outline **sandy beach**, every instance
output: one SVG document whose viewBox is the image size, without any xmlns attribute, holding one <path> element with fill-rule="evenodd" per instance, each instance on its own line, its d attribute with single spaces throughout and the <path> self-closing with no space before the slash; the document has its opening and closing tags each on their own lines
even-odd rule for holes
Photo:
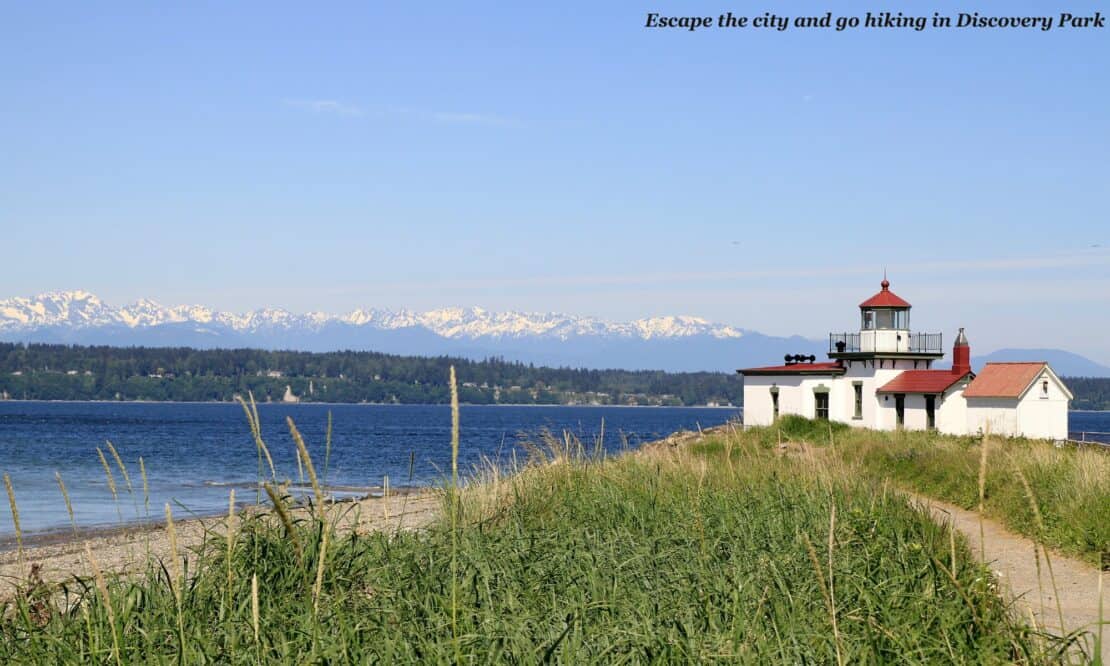
<svg viewBox="0 0 1110 666">
<path fill-rule="evenodd" d="M 6 597 L 30 576 L 34 566 L 38 578 L 49 584 L 58 584 L 77 577 L 86 577 L 92 574 L 84 548 L 87 543 L 103 572 L 123 575 L 142 571 L 151 557 L 164 560 L 171 554 L 171 546 L 166 526 L 162 523 L 93 528 L 76 531 L 61 531 L 28 536 L 22 553 L 15 547 L 0 553 L 0 598 Z M 394 493 L 387 499 L 373 496 L 357 500 L 339 501 L 328 505 L 329 515 L 333 516 L 341 532 L 354 530 L 364 533 L 380 530 L 419 529 L 429 524 L 438 514 L 441 499 L 431 489 Z M 227 515 L 175 520 L 179 550 L 192 561 L 195 557 L 194 551 L 203 544 L 207 534 L 225 534 Z M 237 522 L 252 513 L 266 510 L 252 505 L 238 511 Z M 291 512 L 294 516 L 306 514 L 307 509 L 297 508 Z"/>
<path fill-rule="evenodd" d="M 93 575 L 84 549 L 87 543 L 99 567 L 104 573 L 124 575 L 142 572 L 152 559 L 165 561 L 172 551 L 164 521 L 93 527 L 23 534 L 22 557 L 13 534 L 0 539 L 0 599 L 6 598 L 32 576 L 47 584 L 57 584 Z M 431 523 L 438 515 L 441 499 L 434 488 L 403 488 L 394 489 L 387 500 L 378 492 L 360 499 L 341 499 L 327 505 L 340 531 L 356 530 L 363 533 L 386 529 L 417 530 Z M 197 549 L 204 543 L 206 535 L 224 535 L 227 522 L 227 513 L 199 517 L 175 519 L 179 551 L 186 555 L 191 567 Z M 662 449 L 686 445 L 700 437 L 698 432 L 679 431 L 663 439 L 645 444 L 634 454 L 649 455 Z M 237 521 L 259 512 L 269 515 L 268 505 L 241 504 L 237 511 Z M 299 506 L 290 512 L 295 518 L 308 510 Z M 703 430 L 707 434 L 732 426 L 719 426 Z"/>
</svg>

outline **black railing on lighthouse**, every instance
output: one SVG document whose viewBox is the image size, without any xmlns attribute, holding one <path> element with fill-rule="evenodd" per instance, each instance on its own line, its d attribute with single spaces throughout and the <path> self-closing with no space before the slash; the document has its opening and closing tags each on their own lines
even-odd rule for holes
<svg viewBox="0 0 1110 666">
<path fill-rule="evenodd" d="M 861 352 L 860 345 L 860 333 L 849 333 L 829 333 L 829 353 Z"/>
<path fill-rule="evenodd" d="M 909 348 L 910 352 L 927 353 L 943 353 L 943 338 L 942 333 L 914 333 L 910 335 Z"/>
<path fill-rule="evenodd" d="M 876 351 L 873 338 L 864 345 L 861 340 L 861 334 L 857 332 L 829 333 L 829 353 L 848 353 L 871 352 Z M 905 351 L 911 353 L 943 353 L 943 333 L 909 333 Z"/>
</svg>

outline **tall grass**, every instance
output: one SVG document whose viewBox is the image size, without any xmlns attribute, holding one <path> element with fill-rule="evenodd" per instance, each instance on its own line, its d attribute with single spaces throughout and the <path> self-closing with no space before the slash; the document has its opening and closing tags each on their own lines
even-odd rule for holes
<svg viewBox="0 0 1110 666">
<path fill-rule="evenodd" d="M 18 557 L 21 573 L 25 565 L 23 542 L 23 538 L 18 507 L 12 483 L 9 474 L 5 473 L 3 479 L 9 503 L 10 512 L 17 541 L 18 553 Z"/>
<path fill-rule="evenodd" d="M 836 446 L 829 449 L 837 458 L 878 479 L 888 478 L 907 488 L 981 513 L 1001 521 L 1012 530 L 1095 564 L 1110 551 L 1110 454 L 1092 449 L 1057 448 L 1046 442 L 1020 439 L 957 437 L 917 431 L 883 432 L 851 429 L 841 424 L 831 424 L 836 434 Z M 828 442 L 827 426 L 793 416 L 782 418 L 777 426 L 744 430 L 743 439 L 766 448 L 773 448 L 779 431 L 789 442 L 804 442 L 819 447 Z M 1039 503 L 1040 518 L 1034 511 L 1019 476 L 1023 476 Z"/>
<path fill-rule="evenodd" d="M 67 513 L 69 517 L 73 535 L 76 538 L 78 534 L 78 530 L 75 516 L 71 500 L 63 480 L 59 472 L 55 471 L 55 476 L 56 482 L 63 497 Z"/>
<path fill-rule="evenodd" d="M 1103 451 L 1059 448 L 1047 442 L 993 437 L 988 432 L 977 438 L 955 437 L 919 432 L 881 432 L 840 428 L 835 447 L 823 445 L 832 441 L 832 426 L 794 416 L 784 418 L 769 428 L 750 428 L 738 437 L 752 446 L 791 453 L 801 452 L 810 463 L 841 468 L 840 475 L 861 475 L 879 483 L 894 480 L 899 486 L 974 509 L 979 517 L 980 563 L 985 561 L 984 515 L 996 518 L 1032 539 L 1038 586 L 1042 588 L 1041 561 L 1046 565 L 1059 628 L 1066 625 L 1050 546 L 1070 552 L 1102 566 L 1110 557 L 1110 456 Z M 1099 624 L 1093 634 L 1095 655 L 1099 655 L 1103 620 L 1100 597 Z M 1077 647 L 1088 638 L 1079 630 L 1062 641 Z M 727 450 L 718 440 L 699 446 L 704 450 Z M 831 429 L 827 438 L 814 437 L 819 425 Z M 1041 617 L 1045 617 L 1045 590 L 1040 588 Z M 953 553 L 948 569 L 957 571 L 957 559 Z M 786 445 L 781 443 L 782 432 L 788 433 Z"/>
<path fill-rule="evenodd" d="M 803 456 L 787 456 L 739 436 L 728 448 L 735 465 L 725 464 L 723 442 L 696 451 L 660 449 L 600 461 L 572 437 L 551 437 L 533 450 L 529 463 L 506 477 L 491 467 L 481 483 L 462 484 L 457 469 L 459 419 L 456 401 L 452 410 L 452 477 L 444 484 L 444 517 L 421 532 L 389 530 L 366 534 L 336 529 L 339 507 L 316 499 L 311 511 L 294 512 L 282 487 L 266 483 L 279 517 L 230 509 L 226 529 L 212 531 L 187 572 L 180 569 L 180 553 L 133 576 L 69 581 L 58 591 L 67 597 L 44 622 L 30 621 L 25 598 L 10 599 L 0 618 L 0 663 L 237 663 L 697 663 L 1051 663 L 1061 661 L 1060 643 L 1015 620 L 989 583 L 990 575 L 951 531 L 880 484 Z M 307 442 L 293 437 L 311 478 L 314 474 Z"/>
<path fill-rule="evenodd" d="M 112 648 L 111 655 L 117 666 L 122 665 L 119 635 L 114 608 L 114 603 L 106 581 L 99 565 L 87 541 L 85 547 L 85 552 L 95 583 L 96 589 L 100 595 L 99 599 L 103 605 L 108 619 L 108 629 L 111 636 Z"/>
<path fill-rule="evenodd" d="M 449 379 L 451 414 L 451 475 L 447 498 L 450 517 L 451 552 L 450 574 L 451 578 L 451 628 L 453 649 L 456 663 L 461 663 L 458 628 L 458 533 L 459 511 L 458 482 L 458 465 L 460 417 L 457 384 L 454 366 L 450 366 Z"/>
<path fill-rule="evenodd" d="M 258 463 L 258 473 L 259 485 L 256 497 L 260 503 L 262 490 L 261 483 L 263 476 L 263 457 L 269 467 L 271 481 L 277 484 L 277 473 L 270 452 L 263 439 L 261 432 L 261 423 L 256 403 L 252 392 L 248 392 L 249 403 L 237 394 L 234 399 L 239 403 L 243 410 L 256 447 Z M 298 457 L 298 466 L 301 459 Z"/>
</svg>

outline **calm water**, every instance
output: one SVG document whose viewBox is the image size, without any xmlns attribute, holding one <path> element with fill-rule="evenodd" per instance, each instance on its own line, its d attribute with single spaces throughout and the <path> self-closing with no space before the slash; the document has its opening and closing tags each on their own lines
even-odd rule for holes
<svg viewBox="0 0 1110 666">
<path fill-rule="evenodd" d="M 1082 433 L 1086 432 L 1086 441 L 1097 441 L 1110 444 L 1110 411 L 1087 411 L 1085 412 L 1069 412 L 1069 438 L 1080 439 Z"/>
<path fill-rule="evenodd" d="M 172 502 L 177 516 L 225 511 L 229 488 L 235 487 L 239 500 L 255 501 L 256 451 L 240 407 L 228 404 L 0 402 L 0 471 L 11 475 L 25 532 L 67 528 L 70 523 L 54 475 L 60 473 L 71 496 L 79 526 L 89 527 L 139 519 L 145 516 L 138 460 L 144 458 L 150 485 L 150 516 L 161 517 L 165 502 Z M 323 474 L 325 429 L 328 410 L 334 415 L 333 443 L 327 478 L 330 486 L 363 489 L 380 485 L 387 474 L 394 486 L 435 484 L 450 467 L 450 414 L 446 406 L 300 405 L 259 405 L 264 435 L 281 478 L 299 480 L 293 446 L 284 419 L 291 415 L 306 438 L 319 472 Z M 739 413 L 732 409 L 583 407 L 511 407 L 463 406 L 460 469 L 467 470 L 480 463 L 483 456 L 509 462 L 522 437 L 534 440 L 544 427 L 557 434 L 568 429 L 587 444 L 593 442 L 604 419 L 606 449 L 613 451 L 663 437 L 677 430 L 718 425 Z M 135 492 L 132 497 L 110 457 L 121 500 L 113 501 L 96 451 L 107 439 L 114 444 L 128 467 Z M 1110 412 L 1071 412 L 1069 430 L 1110 433 Z M 9 512 L 0 509 L 0 535 L 10 535 L 13 530 Z M 409 476 L 410 453 L 414 461 L 411 482 Z M 1110 440 L 1106 434 L 1087 438 Z"/>
<path fill-rule="evenodd" d="M 175 516 L 225 511 L 230 486 L 236 488 L 237 499 L 255 501 L 256 450 L 240 406 L 229 404 L 0 402 L 0 471 L 11 475 L 24 532 L 68 528 L 69 520 L 54 474 L 60 473 L 70 494 L 79 526 L 88 527 L 145 517 L 138 459 L 143 457 L 150 484 L 150 516 L 161 517 L 165 502 L 173 502 Z M 280 477 L 298 480 L 295 452 L 284 418 L 291 416 L 305 437 L 319 474 L 323 474 L 327 411 L 333 414 L 334 425 L 327 484 L 360 488 L 380 485 L 387 474 L 393 486 L 436 484 L 450 468 L 450 414 L 447 406 L 299 405 L 259 405 L 263 434 Z M 480 463 L 483 456 L 509 462 L 521 437 L 535 439 L 544 427 L 557 434 L 567 430 L 592 445 L 604 419 L 606 448 L 611 451 L 664 437 L 677 430 L 718 425 L 739 413 L 733 409 L 584 407 L 462 407 L 460 469 L 467 470 Z M 110 439 L 127 465 L 135 491 L 131 497 L 105 446 Z M 95 447 L 102 448 L 112 466 L 120 494 L 118 503 L 112 499 Z M 0 534 L 12 534 L 12 519 L 5 508 L 0 519 Z M 415 461 L 409 480 L 410 453 Z"/>
</svg>

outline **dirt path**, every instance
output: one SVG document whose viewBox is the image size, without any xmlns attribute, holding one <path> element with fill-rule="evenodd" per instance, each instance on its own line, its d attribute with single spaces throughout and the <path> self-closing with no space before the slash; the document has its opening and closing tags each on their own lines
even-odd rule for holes
<svg viewBox="0 0 1110 666">
<path fill-rule="evenodd" d="M 32 566 L 37 565 L 39 575 L 44 582 L 56 583 L 92 575 L 84 549 L 87 542 L 101 570 L 107 573 L 124 574 L 144 570 L 150 555 L 165 560 L 172 551 L 164 524 L 157 524 L 79 533 L 77 537 L 67 534 L 53 542 L 24 549 L 22 563 L 16 550 L 0 552 L 0 600 L 13 592 L 14 586 L 26 580 Z M 439 512 L 440 500 L 434 493 L 396 494 L 388 499 L 374 498 L 338 503 L 328 508 L 339 516 L 338 527 L 340 531 L 356 530 L 362 533 L 385 529 L 418 529 L 429 524 Z M 199 546 L 208 532 L 223 533 L 227 516 L 212 517 L 175 521 L 179 552 L 189 555 L 188 550 Z"/>
<path fill-rule="evenodd" d="M 1013 533 L 993 520 L 983 519 L 984 555 L 1001 584 L 1015 599 L 1024 616 L 1031 610 L 1038 623 L 1054 633 L 1060 633 L 1060 610 L 1067 631 L 1083 629 L 1097 634 L 1099 618 L 1099 573 L 1096 567 L 1058 553 L 1051 553 L 1052 565 L 1055 576 L 1055 588 L 1042 556 L 1039 584 L 1033 541 Z M 980 553 L 980 524 L 978 514 L 944 502 L 911 493 L 911 498 L 927 507 L 939 523 L 952 521 L 956 528 L 965 535 L 974 554 Z M 1104 625 L 1103 663 L 1110 663 L 1110 626 Z M 1107 595 L 1104 591 L 1105 615 L 1110 623 L 1110 602 L 1105 601 Z M 1103 586 L 1110 586 L 1110 575 L 1104 574 Z"/>
</svg>

